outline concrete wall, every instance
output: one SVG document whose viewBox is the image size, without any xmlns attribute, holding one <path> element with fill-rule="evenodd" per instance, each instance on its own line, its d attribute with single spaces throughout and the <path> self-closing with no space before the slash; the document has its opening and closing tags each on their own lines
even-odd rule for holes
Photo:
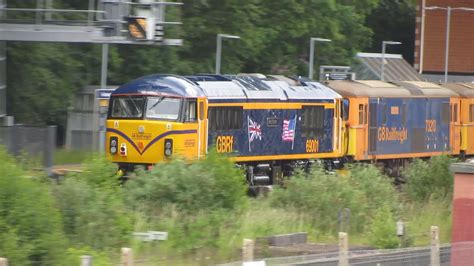
<svg viewBox="0 0 474 266">
<path fill-rule="evenodd" d="M 474 163 L 456 163 L 451 166 L 451 170 L 455 173 L 454 181 L 454 185 L 452 219 L 452 238 L 451 240 L 452 246 L 451 265 L 471 265 L 474 260 Z"/>
</svg>

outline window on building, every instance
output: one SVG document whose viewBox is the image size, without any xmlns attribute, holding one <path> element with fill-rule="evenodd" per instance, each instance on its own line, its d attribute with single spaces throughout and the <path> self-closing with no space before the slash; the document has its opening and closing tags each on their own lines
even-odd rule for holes
<svg viewBox="0 0 474 266">
<path fill-rule="evenodd" d="M 242 127 L 242 121 L 243 111 L 242 107 L 209 107 L 209 129 L 212 130 L 222 131 L 227 130 L 240 130 Z"/>
<path fill-rule="evenodd" d="M 302 137 L 311 138 L 315 138 L 324 135 L 324 106 L 304 106 L 302 109 L 302 124 L 301 128 L 302 132 Z"/>
</svg>

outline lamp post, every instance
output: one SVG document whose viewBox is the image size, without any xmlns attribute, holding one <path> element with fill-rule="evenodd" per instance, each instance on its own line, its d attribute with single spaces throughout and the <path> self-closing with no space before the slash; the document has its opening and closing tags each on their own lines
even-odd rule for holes
<svg viewBox="0 0 474 266">
<path fill-rule="evenodd" d="M 240 39 L 240 36 L 223 34 L 217 34 L 217 39 L 216 54 L 215 73 L 216 74 L 220 74 L 221 61 L 222 45 L 222 40 L 223 38 L 234 39 Z"/>
<path fill-rule="evenodd" d="M 310 58 L 308 75 L 309 79 L 312 79 L 313 77 L 314 55 L 314 44 L 316 41 L 323 42 L 331 42 L 331 39 L 317 38 L 312 37 L 311 39 L 310 37 Z"/>
<path fill-rule="evenodd" d="M 474 11 L 474 8 L 462 7 L 456 7 L 452 8 L 451 6 L 445 7 L 433 6 L 429 6 L 427 7 L 423 7 L 423 14 L 425 10 L 436 10 L 438 9 L 447 11 L 446 24 L 446 28 L 445 51 L 445 61 L 444 78 L 444 82 L 447 83 L 448 81 L 448 76 L 449 54 L 450 33 L 451 15 L 451 11 L 453 10 L 470 11 Z M 420 48 L 421 51 L 420 56 L 420 65 L 422 66 L 423 55 L 424 35 L 424 29 L 420 38 L 420 42 L 422 46 Z M 424 27 L 424 18 L 423 16 L 422 23 L 422 27 Z M 422 72 L 422 68 L 420 66 L 420 72 Z"/>
<path fill-rule="evenodd" d="M 397 45 L 402 44 L 401 42 L 391 41 L 383 41 L 382 44 L 382 50 L 381 67 L 381 73 L 380 78 L 383 82 L 384 80 L 384 68 L 385 62 L 384 64 L 385 55 L 386 45 Z"/>
</svg>

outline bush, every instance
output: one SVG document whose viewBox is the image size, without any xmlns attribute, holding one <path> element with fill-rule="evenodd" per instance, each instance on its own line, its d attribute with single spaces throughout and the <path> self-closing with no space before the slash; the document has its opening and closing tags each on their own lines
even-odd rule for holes
<svg viewBox="0 0 474 266">
<path fill-rule="evenodd" d="M 407 182 L 404 188 L 410 198 L 417 201 L 424 201 L 431 197 L 442 198 L 451 197 L 453 189 L 453 174 L 449 171 L 449 167 L 453 160 L 447 156 L 438 156 L 436 157 L 432 157 L 428 162 L 418 159 L 414 160 L 413 162 L 404 172 Z"/>
<path fill-rule="evenodd" d="M 96 188 L 103 189 L 108 189 L 112 190 L 116 192 L 120 192 L 119 179 L 118 181 L 119 176 L 117 174 L 117 168 L 116 164 L 107 161 L 105 157 L 100 155 L 95 155 L 97 156 L 92 156 L 83 163 L 84 170 L 82 172 L 69 174 L 68 177 L 70 177 L 87 182 L 90 185 Z"/>
<path fill-rule="evenodd" d="M 234 213 L 239 213 L 247 207 L 246 185 L 244 175 L 229 160 L 214 153 L 209 153 L 205 159 L 189 163 L 179 159 L 175 159 L 169 162 L 156 165 L 151 172 L 139 171 L 125 185 L 128 202 L 129 206 L 134 206 L 136 210 L 141 210 L 149 217 L 150 227 L 155 226 L 145 230 L 167 230 L 170 234 L 168 243 L 174 247 L 184 250 L 194 249 L 202 247 L 215 247 L 220 235 L 219 229 L 225 224 L 230 223 Z"/>
<path fill-rule="evenodd" d="M 95 249 L 116 248 L 120 247 L 131 235 L 133 227 L 133 221 L 123 201 L 123 195 L 116 176 L 115 177 L 116 167 L 112 164 L 105 162 L 103 158 L 97 157 L 87 162 L 82 173 L 74 174 L 69 176 L 60 184 L 55 186 L 53 191 L 55 196 L 64 221 L 64 231 L 73 244 L 77 246 L 88 246 Z"/>
<path fill-rule="evenodd" d="M 362 166 L 359 165 L 354 167 L 346 174 L 338 174 L 334 175 L 325 173 L 322 169 L 315 169 L 309 175 L 300 173 L 295 175 L 288 181 L 286 189 L 276 189 L 272 196 L 273 206 L 295 209 L 301 213 L 307 213 L 312 215 L 314 226 L 318 227 L 321 231 L 336 231 L 338 212 L 346 208 L 350 209 L 351 232 L 362 232 L 365 228 L 367 224 L 374 216 L 377 209 L 384 205 L 390 206 L 393 210 L 397 201 L 397 196 L 395 191 L 391 184 L 390 179 L 382 175 L 375 167 L 370 165 Z"/>
<path fill-rule="evenodd" d="M 25 174 L 20 167 L 16 166 L 14 159 L 6 154 L 5 149 L 0 149 L 0 193 L 0 240 L 0 254 L 8 259 L 13 264 L 23 265 L 31 263 L 49 265 L 60 264 L 67 242 L 62 231 L 62 225 L 60 213 L 55 207 L 55 203 L 46 184 L 25 177 Z"/>
<path fill-rule="evenodd" d="M 385 249 L 398 247 L 399 243 L 398 238 L 396 234 L 396 223 L 393 217 L 391 210 L 388 206 L 384 206 L 378 209 L 372 222 L 369 231 L 369 236 L 368 234 L 370 244 L 378 248 L 383 248 Z"/>
<path fill-rule="evenodd" d="M 245 207 L 247 199 L 246 194 L 247 186 L 245 182 L 244 176 L 229 160 L 214 153 L 210 153 L 203 159 L 189 164 L 182 160 L 176 159 L 166 163 L 157 164 L 152 171 L 146 172 L 142 171 L 126 183 L 126 192 L 129 204 L 133 205 L 137 207 L 144 206 L 161 209 L 164 207 L 174 206 L 178 211 L 190 214 L 195 214 L 203 211 L 226 210 L 233 211 Z"/>
</svg>

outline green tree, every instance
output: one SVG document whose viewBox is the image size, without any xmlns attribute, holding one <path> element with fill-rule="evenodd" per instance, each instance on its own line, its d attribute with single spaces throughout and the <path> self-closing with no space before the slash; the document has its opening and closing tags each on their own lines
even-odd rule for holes
<svg viewBox="0 0 474 266">
<path fill-rule="evenodd" d="M 109 60 L 108 84 L 122 84 L 140 76 L 155 73 L 190 74 L 195 73 L 213 73 L 215 65 L 216 35 L 220 33 L 234 34 L 241 36 L 241 40 L 223 40 L 222 73 L 256 72 L 293 75 L 307 75 L 309 38 L 316 37 L 331 38 L 333 42 L 326 44 L 317 43 L 315 65 L 326 64 L 336 65 L 349 64 L 355 53 L 370 46 L 373 31 L 365 25 L 367 17 L 377 5 L 379 0 L 348 1 L 344 0 L 331 0 L 305 1 L 287 0 L 276 1 L 268 0 L 188 0 L 179 12 L 171 10 L 167 14 L 171 20 L 181 20 L 184 24 L 179 27 L 166 27 L 167 34 L 184 39 L 184 45 L 180 47 L 125 45 L 109 45 Z M 85 85 L 98 84 L 100 79 L 101 46 L 90 44 L 62 44 L 8 43 L 7 58 L 8 113 L 14 115 L 18 122 L 32 124 L 56 124 L 60 126 L 60 132 L 65 127 L 67 110 L 75 93 Z M 53 2 L 55 8 L 87 9 L 87 1 L 65 0 Z M 34 7 L 36 2 L 29 0 L 11 4 L 12 7 Z M 85 14 L 67 14 L 67 19 L 85 19 Z M 34 14 L 25 13 L 23 19 L 34 19 Z M 58 15 L 57 19 L 65 18 Z"/>
<path fill-rule="evenodd" d="M 1 147 L 0 152 L 0 182 L 0 237 L 2 240 L 0 244 L 0 253 L 3 257 L 7 257 L 12 264 L 25 265 L 37 264 L 52 265 L 56 265 L 60 264 L 67 245 L 67 242 L 62 231 L 62 223 L 60 214 L 56 208 L 54 199 L 51 197 L 49 189 L 47 185 L 31 179 L 27 177 L 20 167 L 17 167 L 14 160 Z"/>
<path fill-rule="evenodd" d="M 382 41 L 386 40 L 402 42 L 402 45 L 392 46 L 388 52 L 391 53 L 402 53 L 404 58 L 409 62 L 413 64 L 415 35 L 416 0 L 381 0 L 378 6 L 367 18 L 366 24 L 374 33 L 371 45 L 369 49 L 370 52 L 380 53 L 381 49 Z"/>
</svg>

